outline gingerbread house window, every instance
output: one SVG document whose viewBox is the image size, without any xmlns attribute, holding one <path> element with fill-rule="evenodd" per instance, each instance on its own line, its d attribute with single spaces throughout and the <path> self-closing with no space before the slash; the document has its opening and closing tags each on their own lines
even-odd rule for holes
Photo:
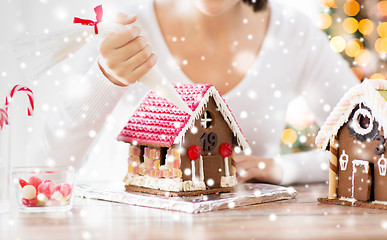
<svg viewBox="0 0 387 240">
<path fill-rule="evenodd" d="M 214 124 L 214 120 L 211 113 L 209 112 L 211 111 L 205 111 L 202 116 L 201 119 L 201 125 L 204 129 L 211 128 L 212 128 L 213 124 Z"/>
<path fill-rule="evenodd" d="M 377 135 L 378 131 L 378 125 L 372 114 L 370 109 L 362 104 L 357 107 L 356 107 L 352 113 L 350 118 L 351 120 L 349 125 L 348 126 L 350 133 L 355 136 L 357 140 L 362 141 L 370 140 L 374 139 Z"/>
<path fill-rule="evenodd" d="M 373 118 L 371 114 L 367 109 L 363 108 L 359 108 L 355 113 L 354 116 L 353 127 L 356 132 L 363 135 L 367 134 L 371 132 L 373 128 Z"/>
</svg>

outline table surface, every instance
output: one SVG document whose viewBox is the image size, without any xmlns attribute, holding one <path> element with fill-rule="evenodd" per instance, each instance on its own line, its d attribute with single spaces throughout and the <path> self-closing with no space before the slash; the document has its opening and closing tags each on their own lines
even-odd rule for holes
<svg viewBox="0 0 387 240">
<path fill-rule="evenodd" d="M 339 239 L 376 239 L 387 238 L 387 210 L 380 210 L 321 204 L 316 201 L 318 197 L 326 196 L 328 189 L 326 183 L 294 186 L 298 193 L 295 199 L 255 205 L 251 206 L 198 214 L 189 214 L 101 201 L 96 200 L 76 198 L 73 209 L 66 213 L 19 213 L 14 205 L 9 213 L 0 215 L 0 239 Z"/>
</svg>

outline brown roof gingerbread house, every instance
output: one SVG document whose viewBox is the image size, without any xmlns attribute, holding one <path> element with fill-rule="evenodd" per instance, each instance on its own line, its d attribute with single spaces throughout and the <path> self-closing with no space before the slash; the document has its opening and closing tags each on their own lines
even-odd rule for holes
<svg viewBox="0 0 387 240">
<path fill-rule="evenodd" d="M 163 194 L 167 193 L 173 196 L 194 195 L 205 193 L 230 191 L 237 183 L 234 156 L 234 149 L 249 149 L 248 144 L 228 106 L 214 86 L 206 84 L 179 84 L 174 87 L 192 111 L 192 114 L 186 113 L 165 99 L 150 91 L 139 105 L 118 137 L 118 140 L 130 143 L 128 161 L 128 172 L 124 180 L 128 191 L 136 191 Z"/>
<path fill-rule="evenodd" d="M 385 145 L 387 134 L 387 80 L 366 80 L 362 83 L 350 89 L 339 102 L 330 115 L 322 127 L 316 138 L 316 143 L 319 148 L 330 151 L 329 190 L 329 194 L 328 198 L 319 198 L 320 202 L 335 204 L 382 208 L 387 208 L 387 179 L 386 172 L 387 156 Z"/>
</svg>

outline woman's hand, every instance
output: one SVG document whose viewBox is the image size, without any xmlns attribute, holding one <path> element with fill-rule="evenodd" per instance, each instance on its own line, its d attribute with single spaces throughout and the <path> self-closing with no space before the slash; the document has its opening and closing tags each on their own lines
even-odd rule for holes
<svg viewBox="0 0 387 240">
<path fill-rule="evenodd" d="M 263 182 L 277 184 L 281 183 L 282 177 L 282 167 L 272 159 L 262 158 L 255 156 L 246 156 L 242 155 L 235 158 L 237 171 L 238 181 L 241 182 L 251 181 L 258 182 Z"/>
<path fill-rule="evenodd" d="M 99 65 L 101 70 L 108 79 L 115 84 L 122 86 L 126 86 L 134 83 L 144 75 L 155 65 L 157 58 L 152 52 L 152 50 L 145 37 L 139 34 L 141 31 L 139 27 L 132 25 L 137 19 L 137 16 L 130 17 L 129 16 L 120 12 L 117 16 L 116 22 L 123 25 L 127 25 L 127 29 L 113 33 L 104 39 L 103 40 L 100 45 L 100 54 Z"/>
</svg>

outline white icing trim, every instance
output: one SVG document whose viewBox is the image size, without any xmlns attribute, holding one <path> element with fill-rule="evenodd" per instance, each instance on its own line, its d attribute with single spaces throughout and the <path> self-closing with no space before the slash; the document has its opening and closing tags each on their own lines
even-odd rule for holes
<svg viewBox="0 0 387 240">
<path fill-rule="evenodd" d="M 353 198 L 340 197 L 339 200 L 351 202 L 353 205 L 353 203 L 359 201 Z"/>
<path fill-rule="evenodd" d="M 379 124 L 379 131 L 382 127 L 387 130 L 387 118 L 385 117 L 387 114 L 387 107 L 386 100 L 377 91 L 387 90 L 387 81 L 379 79 L 369 79 L 352 88 L 346 93 L 335 107 L 326 121 L 321 128 L 316 138 L 316 144 L 319 148 L 326 149 L 330 139 L 334 138 L 338 131 L 348 120 L 348 118 L 355 106 L 362 103 L 371 109 L 372 115 Z M 387 131 L 384 131 L 384 137 L 387 138 Z"/>
<path fill-rule="evenodd" d="M 212 96 L 217 106 L 217 108 L 221 113 L 224 119 L 236 137 L 239 145 L 243 148 L 244 151 L 250 149 L 246 139 L 242 133 L 237 123 L 235 118 L 228 107 L 224 100 L 214 86 L 211 86 L 204 95 L 202 99 L 182 130 L 180 132 L 178 136 L 174 139 L 174 144 L 180 144 L 184 141 L 184 137 L 187 131 L 193 127 L 195 123 L 195 121 L 201 117 L 202 113 L 206 108 L 210 98 Z"/>
<path fill-rule="evenodd" d="M 377 204 L 383 205 L 387 205 L 387 201 L 386 201 L 374 200 L 376 201 L 372 201 L 372 203 Z"/>
</svg>

